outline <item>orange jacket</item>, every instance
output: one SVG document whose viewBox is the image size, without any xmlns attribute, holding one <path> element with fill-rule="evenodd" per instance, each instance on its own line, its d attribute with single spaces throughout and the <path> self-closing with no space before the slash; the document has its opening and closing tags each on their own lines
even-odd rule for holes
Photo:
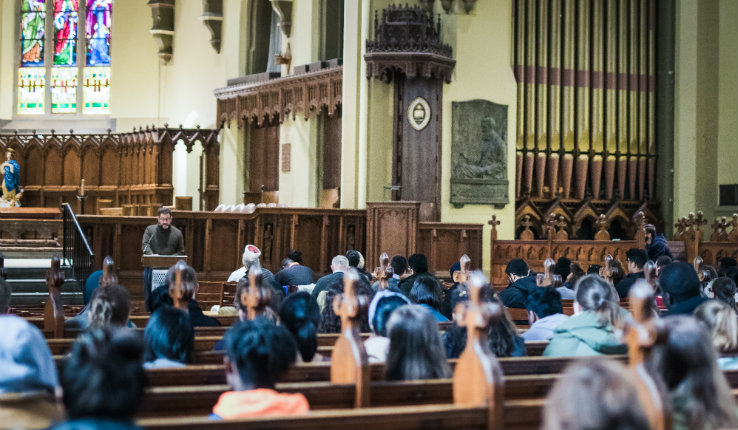
<svg viewBox="0 0 738 430">
<path fill-rule="evenodd" d="M 213 414 L 224 419 L 230 419 L 276 415 L 287 415 L 304 414 L 309 411 L 309 404 L 304 395 L 300 393 L 293 394 L 281 393 L 271 389 L 260 388 L 246 391 L 230 391 L 222 394 L 213 409 Z"/>
</svg>

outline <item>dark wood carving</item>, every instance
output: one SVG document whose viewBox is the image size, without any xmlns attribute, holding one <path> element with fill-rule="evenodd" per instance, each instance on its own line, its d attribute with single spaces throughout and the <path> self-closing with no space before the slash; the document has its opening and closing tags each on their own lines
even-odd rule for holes
<svg viewBox="0 0 738 430">
<path fill-rule="evenodd" d="M 376 261 L 381 253 L 386 251 L 388 255 L 399 255 L 408 256 L 415 253 L 417 237 L 413 233 L 417 232 L 420 202 L 415 202 L 403 201 L 399 202 L 367 202 L 367 220 L 366 224 L 367 238 L 366 261 Z"/>
<path fill-rule="evenodd" d="M 175 13 L 175 0 L 149 0 L 147 4 L 151 8 L 152 18 L 152 27 L 150 31 L 156 42 L 158 47 L 158 54 L 164 65 L 170 61 L 173 54 L 173 47 L 174 27 L 175 21 L 174 17 Z"/>
</svg>

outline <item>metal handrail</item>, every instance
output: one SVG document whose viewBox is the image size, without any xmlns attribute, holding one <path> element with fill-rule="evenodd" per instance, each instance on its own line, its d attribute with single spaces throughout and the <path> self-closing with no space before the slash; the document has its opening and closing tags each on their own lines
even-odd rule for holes
<svg viewBox="0 0 738 430">
<path fill-rule="evenodd" d="M 94 258 L 94 254 L 71 207 L 68 203 L 63 203 L 61 207 L 63 218 L 63 258 L 65 263 L 70 262 L 74 278 L 77 282 L 84 283 L 91 272 L 92 265 Z"/>
</svg>

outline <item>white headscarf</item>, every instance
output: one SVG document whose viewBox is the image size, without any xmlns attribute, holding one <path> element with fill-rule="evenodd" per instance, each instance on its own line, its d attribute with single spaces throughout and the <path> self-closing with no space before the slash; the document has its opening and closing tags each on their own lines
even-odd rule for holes
<svg viewBox="0 0 738 430">
<path fill-rule="evenodd" d="M 58 383 L 56 367 L 48 345 L 40 330 L 20 317 L 12 315 L 0 315 L 0 394 L 13 393 L 42 390 L 49 390 L 53 392 Z"/>
</svg>

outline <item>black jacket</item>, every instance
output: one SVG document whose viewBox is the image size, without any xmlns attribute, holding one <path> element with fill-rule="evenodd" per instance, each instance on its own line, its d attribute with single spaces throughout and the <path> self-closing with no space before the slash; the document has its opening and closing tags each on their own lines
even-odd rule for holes
<svg viewBox="0 0 738 430">
<path fill-rule="evenodd" d="M 615 287 L 621 299 L 628 297 L 628 293 L 633 284 L 639 279 L 645 279 L 645 273 L 643 271 L 635 273 L 631 273 L 617 283 L 616 287 Z"/>
<path fill-rule="evenodd" d="M 692 315 L 695 309 L 700 305 L 709 299 L 699 296 L 695 296 L 688 299 L 676 303 L 671 306 L 665 316 L 680 315 Z"/>
<path fill-rule="evenodd" d="M 498 294 L 498 296 L 505 306 L 511 308 L 526 308 L 526 303 L 528 295 L 531 292 L 537 287 L 536 282 L 536 278 L 533 274 L 526 277 L 518 279 L 517 281 L 511 284 Z"/>
</svg>

